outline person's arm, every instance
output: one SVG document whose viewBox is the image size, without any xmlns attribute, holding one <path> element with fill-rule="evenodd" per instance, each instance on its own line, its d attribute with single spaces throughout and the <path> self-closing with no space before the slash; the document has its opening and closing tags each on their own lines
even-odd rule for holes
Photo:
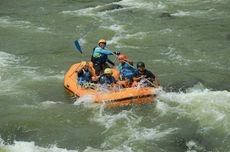
<svg viewBox="0 0 230 152">
<path fill-rule="evenodd" d="M 107 55 L 111 55 L 114 54 L 110 51 L 105 49 L 103 49 L 99 47 L 98 46 L 95 50 L 96 52 L 101 53 Z"/>
<path fill-rule="evenodd" d="M 115 65 L 113 61 L 112 61 L 108 58 L 107 57 L 107 62 L 111 64 L 113 67 Z"/>
<path fill-rule="evenodd" d="M 117 81 L 112 75 L 113 83 L 116 84 L 117 82 Z"/>
<path fill-rule="evenodd" d="M 146 78 L 152 80 L 150 81 L 155 81 L 155 76 L 151 71 L 147 71 L 146 76 Z"/>
</svg>

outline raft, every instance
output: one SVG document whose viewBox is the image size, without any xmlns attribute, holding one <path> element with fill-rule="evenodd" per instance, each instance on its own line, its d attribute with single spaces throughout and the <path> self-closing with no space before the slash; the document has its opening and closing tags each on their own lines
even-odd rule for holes
<svg viewBox="0 0 230 152">
<path fill-rule="evenodd" d="M 77 64 L 73 64 L 67 72 L 64 78 L 64 87 L 69 91 L 78 97 L 89 96 L 91 97 L 93 102 L 98 103 L 105 103 L 111 106 L 119 106 L 132 104 L 141 103 L 146 103 L 155 102 L 156 100 L 157 93 L 159 92 L 160 88 L 161 87 L 132 87 L 128 88 L 110 89 L 103 89 L 100 87 L 91 88 L 87 88 L 78 84 L 77 80 L 77 76 L 76 69 L 79 69 L 81 65 L 80 63 L 75 63 Z M 119 75 L 119 71 L 115 68 L 113 68 L 113 75 L 118 81 Z"/>
</svg>

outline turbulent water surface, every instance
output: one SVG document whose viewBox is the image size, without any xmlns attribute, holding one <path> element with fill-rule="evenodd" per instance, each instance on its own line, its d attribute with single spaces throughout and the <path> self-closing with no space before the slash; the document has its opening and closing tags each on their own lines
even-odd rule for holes
<svg viewBox="0 0 230 152">
<path fill-rule="evenodd" d="M 229 59 L 230 43 L 230 0 L 224 0 L 38 0 L 0 0 L 0 152 L 45 152 L 49 151 L 58 152 L 144 152 L 226 152 L 230 151 L 230 65 Z M 89 59 L 92 49 L 100 38 L 108 39 L 108 48 L 127 54 L 135 62 L 144 61 L 147 67 L 158 76 L 164 89 L 159 95 L 157 103 L 114 108 L 110 109 L 89 102 L 87 98 L 81 98 L 77 100 L 65 91 L 63 87 L 63 78 L 70 65 L 76 62 Z M 79 38 L 83 49 L 83 56 L 74 49 L 73 42 Z"/>
</svg>

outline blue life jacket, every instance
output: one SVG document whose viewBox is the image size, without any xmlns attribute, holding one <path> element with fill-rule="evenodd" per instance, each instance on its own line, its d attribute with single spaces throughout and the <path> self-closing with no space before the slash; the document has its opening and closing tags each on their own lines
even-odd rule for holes
<svg viewBox="0 0 230 152">
<path fill-rule="evenodd" d="M 126 63 L 124 63 L 124 64 L 120 66 L 119 70 L 122 76 L 122 79 L 126 79 L 126 78 L 130 79 L 136 76 L 137 74 L 137 70 L 132 67 Z"/>
<path fill-rule="evenodd" d="M 81 71 L 78 75 L 78 82 L 81 86 L 82 85 L 87 82 L 90 82 L 91 78 L 91 74 L 89 70 L 84 70 L 83 68 L 82 73 Z"/>
<path fill-rule="evenodd" d="M 108 59 L 108 55 L 111 55 L 112 54 L 109 50 L 100 48 L 101 47 L 95 47 L 93 50 L 91 57 L 91 61 L 95 64 L 105 64 Z"/>
<path fill-rule="evenodd" d="M 99 83 L 102 84 L 111 84 L 115 82 L 115 80 L 113 76 L 109 76 L 103 75 L 99 78 Z"/>
</svg>

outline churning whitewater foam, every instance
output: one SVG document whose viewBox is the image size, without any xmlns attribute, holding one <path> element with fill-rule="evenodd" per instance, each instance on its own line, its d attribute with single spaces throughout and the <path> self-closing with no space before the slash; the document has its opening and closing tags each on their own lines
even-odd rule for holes
<svg viewBox="0 0 230 152">
<path fill-rule="evenodd" d="M 177 52 L 175 48 L 169 47 L 168 48 L 167 52 L 164 52 L 160 54 L 166 56 L 168 60 L 172 60 L 172 61 L 177 63 L 181 65 L 187 65 L 191 64 L 192 61 L 188 59 L 187 59 L 180 54 L 180 52 Z"/>
<path fill-rule="evenodd" d="M 172 128 L 162 129 L 160 125 L 156 127 L 152 128 L 140 127 L 140 124 L 143 118 L 140 116 L 136 115 L 132 110 L 124 110 L 116 114 L 106 114 L 102 106 L 100 110 L 100 112 L 95 114 L 95 117 L 90 120 L 97 123 L 98 123 L 104 126 L 105 126 L 106 130 L 102 133 L 105 134 L 109 134 L 101 145 L 102 150 L 103 149 L 107 149 L 112 147 L 113 150 L 128 151 L 132 152 L 132 143 L 139 142 L 151 141 L 155 141 L 160 140 L 160 139 L 172 134 L 178 129 L 176 128 Z"/>
<path fill-rule="evenodd" d="M 42 101 L 44 102 L 40 102 L 36 104 L 32 103 L 34 104 L 25 104 L 17 106 L 20 108 L 33 109 L 45 109 L 52 108 L 54 106 L 58 104 L 63 104 L 63 102 L 59 101 Z"/>
<path fill-rule="evenodd" d="M 212 13 L 216 13 L 216 10 L 214 9 L 211 9 L 207 10 L 203 10 L 189 11 L 185 11 L 179 10 L 175 13 L 170 14 L 173 16 L 180 17 L 188 16 L 199 17 L 210 17 L 214 14 Z"/>
<path fill-rule="evenodd" d="M 11 54 L 4 52 L 0 51 L 0 81 L 1 79 L 0 88 L 0 93 L 1 95 L 6 94 L 8 95 L 13 94 L 17 94 L 17 93 L 21 94 L 25 93 L 23 89 L 19 89 L 24 84 L 20 82 L 26 81 L 28 82 L 30 81 L 34 83 L 35 81 L 54 80 L 62 80 L 64 76 L 64 71 L 60 72 L 58 72 L 50 70 L 45 71 L 46 74 L 41 74 L 39 67 L 34 67 L 24 66 L 22 65 L 25 59 L 25 58 Z"/>
<path fill-rule="evenodd" d="M 65 11 L 60 12 L 64 14 L 83 16 L 99 17 L 103 17 L 109 13 L 111 13 L 128 9 L 142 9 L 152 11 L 165 9 L 167 7 L 161 2 L 152 3 L 154 2 L 148 2 L 133 0 L 121 0 L 123 1 L 109 3 L 104 5 L 98 5 L 94 7 L 90 7 L 77 10 Z"/>
<path fill-rule="evenodd" d="M 78 106 L 83 105 L 85 107 L 96 106 L 92 103 L 94 103 L 94 97 L 90 95 L 86 95 L 88 96 L 82 96 L 77 99 L 74 103 L 74 105 Z"/>
<path fill-rule="evenodd" d="M 138 0 L 121 0 L 123 1 L 115 2 L 115 4 L 119 4 L 125 6 L 127 6 L 131 8 L 135 8 L 147 10 L 151 11 L 153 10 L 160 9 L 164 9 L 167 7 L 161 2 L 146 2 Z"/>
<path fill-rule="evenodd" d="M 99 17 L 102 20 L 107 20 L 107 22 L 105 22 L 99 23 L 100 28 L 108 29 L 112 31 L 114 31 L 115 35 L 113 36 L 111 40 L 108 40 L 108 44 L 115 44 L 117 48 L 121 48 L 124 47 L 120 43 L 122 39 L 126 39 L 138 37 L 138 39 L 143 39 L 146 35 L 147 33 L 142 32 L 129 34 L 124 28 L 124 26 L 119 24 L 119 21 L 115 20 L 112 15 L 111 13 L 118 11 L 121 11 L 127 9 L 145 9 L 149 10 L 162 9 L 164 8 L 162 3 L 154 4 L 156 3 L 148 2 L 141 2 L 134 0 L 122 0 L 124 1 L 115 2 L 103 5 L 99 5 L 94 7 L 85 8 L 77 10 L 71 11 L 62 11 L 61 13 L 63 14 L 81 16 L 88 16 L 94 18 L 95 18 L 97 22 Z M 116 5 L 121 7 L 118 9 L 114 9 L 102 11 L 100 11 L 107 7 L 111 7 L 111 5 Z M 125 46 L 125 47 L 137 49 L 139 47 L 133 46 Z M 80 31 L 78 29 L 81 27 L 76 27 L 76 31 Z"/>
<path fill-rule="evenodd" d="M 6 144 L 5 145 L 3 141 L 0 137 L 0 151 L 3 152 L 78 152 L 78 150 L 69 150 L 61 148 L 59 148 L 55 145 L 51 145 L 48 147 L 47 148 L 38 146 L 33 142 L 16 141 L 14 141 L 14 144 L 10 145 Z"/>
<path fill-rule="evenodd" d="M 25 29 L 29 29 L 35 32 L 50 32 L 48 28 L 44 27 L 40 27 L 32 24 L 31 22 L 22 20 L 17 20 L 12 18 L 8 16 L 2 16 L 4 17 L 0 17 L 0 27 L 5 28 L 14 28 Z"/>
<path fill-rule="evenodd" d="M 160 107 L 165 115 L 168 112 L 178 113 L 180 116 L 184 116 L 191 117 L 191 119 L 199 121 L 201 125 L 205 128 L 210 126 L 217 127 L 217 126 L 221 128 L 226 131 L 229 131 L 230 123 L 228 120 L 230 119 L 229 110 L 230 112 L 230 92 L 226 91 L 212 91 L 203 87 L 200 83 L 192 88 L 188 89 L 187 92 L 179 92 L 181 93 L 173 92 L 164 92 L 160 93 L 159 97 L 160 103 Z"/>
<path fill-rule="evenodd" d="M 0 51 L 0 68 L 6 67 L 18 62 L 19 60 L 15 55 Z"/>
</svg>

